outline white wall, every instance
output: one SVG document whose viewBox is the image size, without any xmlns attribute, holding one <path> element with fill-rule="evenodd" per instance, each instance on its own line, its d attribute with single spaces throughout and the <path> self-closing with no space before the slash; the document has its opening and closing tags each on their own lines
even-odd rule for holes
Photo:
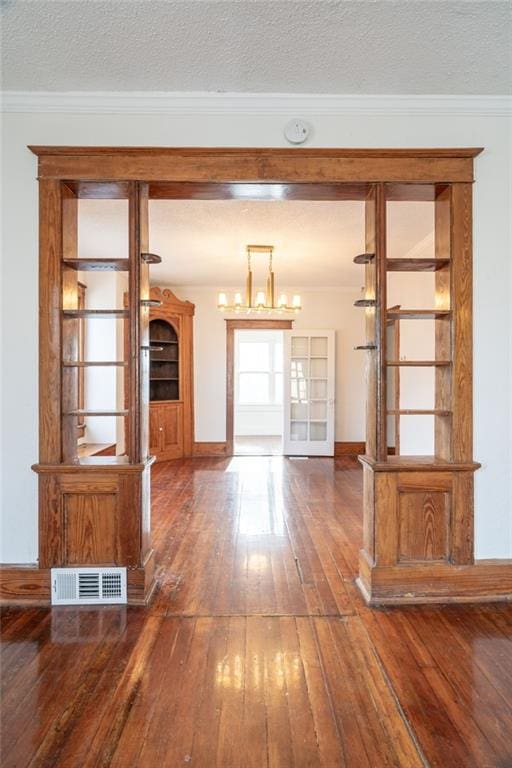
<svg viewBox="0 0 512 768">
<path fill-rule="evenodd" d="M 254 115 L 252 110 L 228 113 L 218 107 L 203 114 L 99 114 L 44 112 L 5 114 L 2 137 L 4 186 L 8 193 L 3 195 L 3 325 L 5 329 L 3 352 L 3 435 L 4 472 L 1 561 L 9 563 L 33 563 L 37 557 L 37 509 L 36 478 L 29 467 L 37 458 L 37 325 L 37 229 L 38 207 L 36 158 L 26 149 L 27 144 L 108 145 L 284 146 L 282 128 L 290 117 L 305 116 L 313 125 L 312 147 L 426 147 L 485 146 L 485 151 L 476 161 L 474 246 L 475 262 L 475 430 L 475 458 L 483 463 L 476 475 L 476 551 L 478 557 L 512 557 L 512 499 L 511 484 L 512 444 L 511 371 L 512 341 L 511 327 L 510 192 L 510 119 L 493 100 L 477 102 L 456 98 L 418 100 L 404 97 L 360 101 L 359 106 L 349 99 L 345 111 L 342 98 L 334 114 L 315 113 L 317 101 L 297 97 L 297 106 L 284 106 L 278 115 L 274 106 Z M 222 434 L 223 400 L 217 382 L 209 432 L 196 439 L 211 439 L 210 434 Z M 203 341 L 203 354 L 212 354 Z M 345 435 L 353 434 L 352 425 Z"/>
</svg>

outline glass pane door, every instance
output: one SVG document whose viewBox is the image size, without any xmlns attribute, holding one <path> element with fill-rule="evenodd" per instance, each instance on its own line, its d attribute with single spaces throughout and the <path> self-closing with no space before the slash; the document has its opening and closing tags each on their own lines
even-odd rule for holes
<svg viewBox="0 0 512 768">
<path fill-rule="evenodd" d="M 285 331 L 285 365 L 284 452 L 288 455 L 334 455 L 334 393 L 335 389 L 334 372 L 334 330 L 310 331 L 297 331 Z"/>
</svg>

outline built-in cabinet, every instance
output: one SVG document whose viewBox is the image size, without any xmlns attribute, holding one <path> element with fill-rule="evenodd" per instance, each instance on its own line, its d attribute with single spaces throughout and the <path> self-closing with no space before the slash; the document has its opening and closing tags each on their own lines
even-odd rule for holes
<svg viewBox="0 0 512 768">
<path fill-rule="evenodd" d="M 171 290 L 153 286 L 151 290 L 151 300 L 159 305 L 151 308 L 149 325 L 150 347 L 150 432 L 149 440 L 150 451 L 160 462 L 192 455 L 193 441 L 193 326 L 194 306 L 191 302 L 178 299 Z"/>
</svg>

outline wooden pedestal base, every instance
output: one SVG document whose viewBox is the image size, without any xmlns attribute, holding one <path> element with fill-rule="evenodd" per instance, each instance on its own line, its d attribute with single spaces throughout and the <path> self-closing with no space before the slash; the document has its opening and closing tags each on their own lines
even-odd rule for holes
<svg viewBox="0 0 512 768">
<path fill-rule="evenodd" d="M 493 561 L 486 565 L 473 563 L 473 473 L 480 465 L 473 462 L 464 464 L 437 460 L 432 457 L 391 457 L 380 463 L 365 456 L 360 458 L 364 472 L 364 530 L 358 584 L 367 602 L 371 605 L 480 599 L 503 599 L 511 595 L 511 584 L 505 569 Z"/>
</svg>

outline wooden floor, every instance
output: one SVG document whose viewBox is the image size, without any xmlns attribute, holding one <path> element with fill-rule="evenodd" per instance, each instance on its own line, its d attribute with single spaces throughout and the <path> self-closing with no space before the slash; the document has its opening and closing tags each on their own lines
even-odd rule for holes
<svg viewBox="0 0 512 768">
<path fill-rule="evenodd" d="M 3 617 L 2 668 L 3 702 L 2 768 L 106 766 L 133 768 L 308 766 L 390 767 L 499 768 L 512 767 L 512 608 L 504 604 L 368 610 L 354 586 L 361 532 L 361 471 L 352 459 L 297 461 L 276 457 L 200 459 L 157 465 L 153 477 L 155 543 L 158 551 L 160 587 L 150 608 L 80 608 L 5 610 Z"/>
</svg>

